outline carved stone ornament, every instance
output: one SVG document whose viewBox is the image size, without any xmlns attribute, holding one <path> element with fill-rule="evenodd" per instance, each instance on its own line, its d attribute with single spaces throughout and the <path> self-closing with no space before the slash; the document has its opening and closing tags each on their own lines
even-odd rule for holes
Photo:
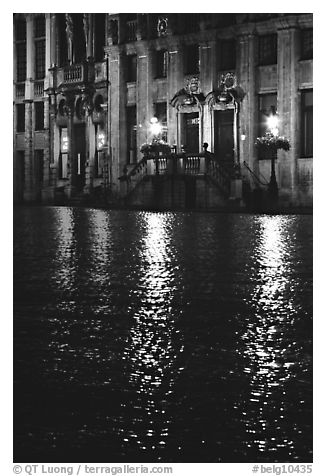
<svg viewBox="0 0 326 476">
<path fill-rule="evenodd" d="M 200 81 L 198 77 L 196 76 L 189 78 L 186 80 L 186 84 L 185 88 L 188 93 L 192 95 L 195 94 L 200 94 L 201 92 L 200 85 Z"/>
<path fill-rule="evenodd" d="M 166 17 L 159 17 L 158 20 L 157 24 L 157 28 L 158 36 L 164 36 L 167 34 L 168 22 L 168 18 Z"/>
<path fill-rule="evenodd" d="M 228 91 L 229 90 L 234 89 L 237 85 L 237 80 L 236 76 L 233 72 L 229 72 L 221 76 L 220 83 L 223 88 Z"/>
</svg>

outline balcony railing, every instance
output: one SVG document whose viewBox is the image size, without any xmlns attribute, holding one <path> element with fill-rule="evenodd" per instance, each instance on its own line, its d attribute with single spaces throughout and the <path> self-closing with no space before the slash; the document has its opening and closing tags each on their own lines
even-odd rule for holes
<svg viewBox="0 0 326 476">
<path fill-rule="evenodd" d="M 128 21 L 126 25 L 126 30 L 127 41 L 136 41 L 137 37 L 136 35 L 137 27 L 137 20 L 131 20 L 133 21 Z"/>
<path fill-rule="evenodd" d="M 85 70 L 84 65 L 80 64 L 76 64 L 64 67 L 63 72 L 63 82 L 67 84 L 72 84 L 76 83 L 83 82 L 85 78 Z"/>
<path fill-rule="evenodd" d="M 25 83 L 21 84 L 17 84 L 16 87 L 16 97 L 17 99 L 21 99 L 24 98 L 25 94 Z"/>
<path fill-rule="evenodd" d="M 44 82 L 43 80 L 41 81 L 35 81 L 34 84 L 34 97 L 43 97 L 44 93 Z"/>
</svg>

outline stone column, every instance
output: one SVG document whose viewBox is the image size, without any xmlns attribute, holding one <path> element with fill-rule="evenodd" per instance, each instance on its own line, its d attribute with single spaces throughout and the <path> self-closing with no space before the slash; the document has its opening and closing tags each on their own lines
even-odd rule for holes
<svg viewBox="0 0 326 476">
<path fill-rule="evenodd" d="M 109 60 L 108 103 L 108 150 L 111 158 L 110 169 L 112 174 L 110 178 L 111 182 L 111 189 L 113 193 L 118 193 L 120 188 L 120 182 L 117 178 L 122 175 L 126 161 L 127 149 L 127 144 L 126 137 L 127 133 L 126 122 L 126 87 L 124 79 L 124 55 L 118 46 L 110 46 L 107 52 Z"/>
<path fill-rule="evenodd" d="M 168 108 L 167 112 L 168 132 L 168 137 L 167 139 L 170 144 L 177 144 L 179 151 L 181 146 L 180 137 L 178 134 L 178 116 L 180 116 L 176 108 L 175 108 L 170 105 L 170 101 L 176 93 L 184 86 L 183 73 L 183 64 L 181 46 L 177 43 L 171 43 L 168 49 L 169 56 L 167 82 Z"/>
<path fill-rule="evenodd" d="M 300 101 L 298 87 L 298 71 L 299 49 L 299 32 L 295 27 L 287 27 L 278 30 L 278 103 L 277 107 L 280 121 L 279 126 L 280 135 L 283 135 L 290 140 L 291 147 L 290 151 L 286 152 L 282 150 L 278 151 L 279 173 L 279 187 L 280 199 L 287 203 L 295 203 L 297 164 L 296 158 L 299 154 L 297 139 L 297 132 L 299 129 L 299 107 Z"/>
<path fill-rule="evenodd" d="M 33 88 L 34 66 L 34 54 L 35 56 L 34 47 L 33 24 L 33 15 L 29 13 L 26 17 L 26 63 L 27 67 L 26 71 L 25 94 L 25 171 L 25 180 L 24 201 L 31 201 L 35 199 L 34 182 L 34 169 L 33 164 L 34 160 L 33 153 L 33 101 L 34 93 Z"/>
<path fill-rule="evenodd" d="M 151 52 L 143 42 L 137 50 L 137 86 L 136 93 L 137 97 L 136 101 L 137 113 L 137 161 L 141 159 L 142 155 L 139 150 L 141 145 L 151 139 L 149 132 L 149 123 L 153 113 L 153 107 L 149 88 L 151 87 L 152 69 L 152 50 Z M 138 127 L 141 123 L 142 127 Z"/>
<path fill-rule="evenodd" d="M 32 108 L 33 104 L 32 100 L 25 100 L 25 164 L 25 180 L 24 197 L 24 201 L 31 201 L 35 200 L 34 179 L 34 168 L 33 145 L 33 139 L 32 116 Z"/>
<path fill-rule="evenodd" d="M 239 136 L 245 136 L 244 140 L 240 140 L 239 146 L 240 162 L 246 161 L 251 168 L 258 174 L 258 165 L 256 157 L 255 141 L 257 133 L 255 121 L 257 116 L 258 110 L 256 90 L 256 36 L 250 32 L 243 35 L 238 38 L 238 46 L 239 50 L 238 57 L 238 63 L 239 85 L 244 91 L 245 95 L 243 100 L 240 105 L 239 122 Z"/>
<path fill-rule="evenodd" d="M 74 128 L 73 124 L 74 106 L 74 97 L 66 97 L 68 112 L 68 122 L 67 126 L 68 144 L 68 185 L 66 188 L 66 192 L 69 199 L 74 195 L 76 188 L 77 166 L 75 154 L 75 147 Z"/>
</svg>

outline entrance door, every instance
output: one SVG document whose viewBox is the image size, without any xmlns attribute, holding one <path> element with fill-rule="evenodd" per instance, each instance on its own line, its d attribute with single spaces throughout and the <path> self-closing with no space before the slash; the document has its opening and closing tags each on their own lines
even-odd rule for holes
<svg viewBox="0 0 326 476">
<path fill-rule="evenodd" d="M 214 111 L 214 150 L 219 159 L 233 166 L 234 160 L 234 132 L 233 128 L 234 120 L 234 114 L 233 110 L 227 110 L 223 111 Z"/>
<path fill-rule="evenodd" d="M 184 123 L 185 127 L 184 134 L 184 144 L 186 151 L 190 153 L 199 152 L 199 115 L 198 111 L 193 113 L 188 113 L 184 114 Z"/>
<path fill-rule="evenodd" d="M 76 177 L 76 186 L 78 191 L 82 190 L 85 184 L 85 172 L 86 146 L 85 129 L 85 125 L 84 124 L 75 126 L 75 161 L 76 167 L 75 165 Z"/>
</svg>

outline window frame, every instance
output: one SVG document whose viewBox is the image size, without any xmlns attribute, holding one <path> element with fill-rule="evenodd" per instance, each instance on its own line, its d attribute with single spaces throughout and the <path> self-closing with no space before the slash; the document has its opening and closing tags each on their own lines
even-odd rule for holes
<svg viewBox="0 0 326 476">
<path fill-rule="evenodd" d="M 300 146 L 300 158 L 313 158 L 313 101 L 312 99 L 312 104 L 307 106 L 305 103 L 304 97 L 311 92 L 313 98 L 313 89 L 306 89 L 301 91 L 301 98 L 300 111 L 301 115 L 300 128 L 300 135 L 301 139 Z M 307 120 L 308 118 L 308 114 L 311 120 L 311 123 Z M 309 140 L 309 135 L 311 135 L 311 143 Z"/>
<path fill-rule="evenodd" d="M 278 38 L 276 32 L 271 34 L 263 35 L 259 36 L 258 43 L 258 62 L 259 66 L 264 66 L 273 65 L 277 64 L 277 42 Z"/>
</svg>

